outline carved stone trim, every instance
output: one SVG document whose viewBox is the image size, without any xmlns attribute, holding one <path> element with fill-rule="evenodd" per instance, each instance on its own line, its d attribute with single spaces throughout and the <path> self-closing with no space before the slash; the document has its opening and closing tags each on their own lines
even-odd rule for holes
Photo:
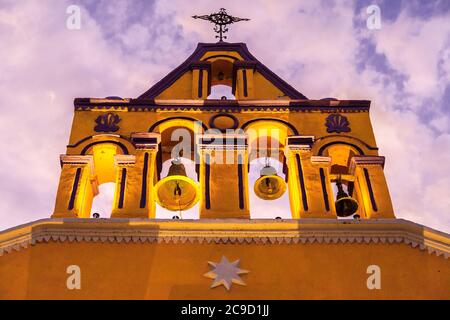
<svg viewBox="0 0 450 320">
<path fill-rule="evenodd" d="M 288 136 L 286 140 L 287 140 L 286 143 L 285 152 L 288 153 L 291 151 L 299 151 L 301 150 L 310 151 L 312 146 L 314 143 L 314 136 Z"/>
<path fill-rule="evenodd" d="M 158 145 L 159 144 L 161 140 L 161 135 L 158 133 L 141 132 L 137 133 L 132 133 L 131 135 L 131 139 L 138 150 L 139 149 L 157 149 Z"/>
<path fill-rule="evenodd" d="M 350 174 L 354 174 L 354 172 L 357 166 L 380 165 L 384 168 L 385 161 L 385 157 L 383 156 L 356 156 L 352 157 L 349 170 Z"/>
<path fill-rule="evenodd" d="M 215 150 L 219 151 L 232 150 L 239 150 L 244 151 L 248 150 L 248 139 L 247 135 L 243 134 L 202 134 L 198 136 L 198 141 L 197 145 L 200 150 Z"/>
<path fill-rule="evenodd" d="M 446 258 L 450 257 L 450 235 L 401 219 L 378 219 L 374 220 L 346 221 L 331 219 L 283 220 L 272 221 L 262 220 L 215 219 L 189 220 L 177 222 L 170 220 L 114 219 L 77 219 L 45 219 L 0 232 L 0 255 L 23 249 L 29 246 L 45 242 L 66 242 L 139 243 L 164 243 L 247 244 L 302 244 L 309 243 L 342 244 L 346 243 L 355 244 L 396 244 L 403 243 L 432 254 Z"/>
<path fill-rule="evenodd" d="M 119 130 L 120 129 L 119 124 L 121 121 L 121 119 L 118 114 L 112 112 L 108 112 L 100 115 L 96 118 L 95 123 L 97 124 L 94 128 L 95 133 L 96 132 L 115 132 Z"/>
<path fill-rule="evenodd" d="M 114 155 L 115 165 L 119 165 L 124 166 L 134 165 L 136 161 L 136 156 L 132 155 Z"/>
<path fill-rule="evenodd" d="M 331 157 L 325 156 L 311 156 L 311 162 L 314 164 L 322 165 L 326 166 L 330 165 L 332 160 Z"/>
<path fill-rule="evenodd" d="M 91 155 L 66 155 L 62 154 L 61 156 L 60 154 L 60 159 L 61 165 L 67 164 L 74 165 L 87 165 L 91 168 L 91 173 L 94 172 L 94 163 L 93 156 Z"/>
<path fill-rule="evenodd" d="M 329 115 L 326 119 L 325 125 L 328 133 L 332 133 L 334 132 L 336 133 L 349 132 L 351 131 L 350 126 L 349 128 L 350 123 L 347 118 L 347 117 L 338 113 L 334 113 Z"/>
</svg>

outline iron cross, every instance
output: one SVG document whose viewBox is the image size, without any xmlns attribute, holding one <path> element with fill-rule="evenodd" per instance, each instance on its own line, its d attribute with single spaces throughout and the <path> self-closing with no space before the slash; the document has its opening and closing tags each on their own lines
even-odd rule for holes
<svg viewBox="0 0 450 320">
<path fill-rule="evenodd" d="M 223 39 L 228 39 L 224 34 L 229 31 L 227 26 L 236 22 L 243 21 L 248 21 L 251 19 L 235 17 L 227 14 L 226 9 L 222 8 L 217 13 L 213 13 L 209 15 L 203 15 L 199 16 L 195 15 L 191 18 L 198 19 L 203 19 L 215 24 L 214 31 L 219 34 L 214 37 L 219 38 L 219 42 L 223 42 Z"/>
</svg>

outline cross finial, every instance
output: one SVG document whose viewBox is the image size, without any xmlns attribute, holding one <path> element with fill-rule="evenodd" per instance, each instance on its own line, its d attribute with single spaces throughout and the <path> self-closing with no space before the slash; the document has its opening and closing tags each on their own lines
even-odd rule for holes
<svg viewBox="0 0 450 320">
<path fill-rule="evenodd" d="M 224 34 L 229 31 L 227 26 L 236 22 L 243 21 L 248 21 L 251 19 L 244 18 L 240 18 L 232 16 L 227 14 L 226 9 L 222 8 L 219 11 L 219 12 L 208 15 L 197 16 L 197 15 L 192 16 L 192 18 L 197 19 L 201 19 L 209 21 L 215 24 L 214 31 L 219 34 L 215 37 L 219 39 L 219 42 L 223 42 L 223 40 L 228 38 Z"/>
</svg>

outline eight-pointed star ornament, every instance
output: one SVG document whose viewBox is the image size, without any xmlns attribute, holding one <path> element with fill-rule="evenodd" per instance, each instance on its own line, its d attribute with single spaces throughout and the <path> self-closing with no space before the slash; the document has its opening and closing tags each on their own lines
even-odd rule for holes
<svg viewBox="0 0 450 320">
<path fill-rule="evenodd" d="M 214 268 L 210 271 L 203 275 L 214 280 L 211 286 L 213 288 L 222 285 L 228 290 L 230 290 L 232 283 L 242 285 L 246 285 L 240 277 L 239 275 L 242 274 L 249 273 L 249 270 L 239 269 L 239 260 L 231 262 L 223 255 L 219 263 L 209 262 L 207 263 Z"/>
</svg>

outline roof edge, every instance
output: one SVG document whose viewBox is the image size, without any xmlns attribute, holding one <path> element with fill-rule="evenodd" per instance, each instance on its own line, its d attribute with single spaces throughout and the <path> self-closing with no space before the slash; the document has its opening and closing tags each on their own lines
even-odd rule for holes
<svg viewBox="0 0 450 320">
<path fill-rule="evenodd" d="M 228 108 L 235 109 L 234 111 L 253 109 L 263 110 L 277 108 L 288 109 L 292 111 L 303 111 L 320 110 L 330 112 L 337 112 L 343 110 L 353 111 L 354 112 L 370 110 L 371 101 L 367 100 L 326 100 L 322 99 L 318 100 L 299 99 L 291 100 L 282 99 L 278 100 L 176 100 L 148 99 L 126 99 L 116 100 L 97 98 L 76 98 L 74 101 L 75 110 L 116 109 L 124 109 L 130 111 L 142 111 L 161 110 L 183 109 L 190 110 L 195 109 L 212 111 L 218 108 Z"/>
<path fill-rule="evenodd" d="M 95 242 L 151 242 L 155 243 L 166 242 L 186 242 L 236 244 L 262 244 L 266 243 L 277 244 L 329 243 L 334 244 L 344 243 L 357 244 L 367 243 L 398 244 L 403 243 L 432 254 L 446 258 L 450 257 L 450 235 L 403 219 L 382 219 L 351 221 L 331 219 L 283 220 L 206 219 L 194 220 L 187 220 L 181 223 L 170 220 L 142 219 L 74 219 L 43 219 L 22 225 L 0 232 L 0 255 L 23 249 L 36 244 L 48 242 L 72 242 L 76 241 Z M 122 228 L 127 232 L 119 232 Z"/>
</svg>

